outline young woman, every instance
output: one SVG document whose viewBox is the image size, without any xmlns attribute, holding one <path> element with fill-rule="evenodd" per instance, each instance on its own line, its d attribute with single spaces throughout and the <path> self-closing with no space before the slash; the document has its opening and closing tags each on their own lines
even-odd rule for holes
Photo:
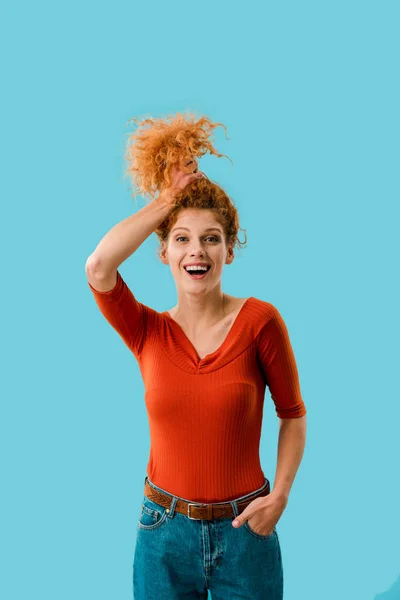
<svg viewBox="0 0 400 600">
<path fill-rule="evenodd" d="M 297 368 L 287 329 L 277 307 L 256 297 L 237 298 L 222 291 L 221 282 L 224 266 L 233 263 L 239 225 L 236 207 L 223 189 L 199 172 L 197 159 L 208 151 L 219 156 L 209 139 L 215 125 L 205 117 L 199 119 L 177 114 L 173 119 L 145 119 L 131 139 L 129 171 L 141 192 L 153 196 L 152 202 L 111 229 L 86 261 L 87 282 L 102 313 L 138 360 L 146 391 L 145 400 L 150 426 L 151 447 L 138 525 L 133 566 L 133 591 L 135 600 L 207 599 L 209 589 L 214 600 L 239 598 L 281 600 L 283 596 L 283 565 L 276 525 L 285 508 L 304 449 L 306 408 L 302 399 Z M 133 294 L 117 269 L 154 231 L 161 243 L 159 259 L 169 267 L 177 287 L 177 305 L 161 313 L 138 301 L 139 281 Z M 272 491 L 259 462 L 259 447 L 266 385 L 270 391 L 280 423 L 277 467 Z M 264 270 L 264 257 L 258 264 Z"/>
</svg>

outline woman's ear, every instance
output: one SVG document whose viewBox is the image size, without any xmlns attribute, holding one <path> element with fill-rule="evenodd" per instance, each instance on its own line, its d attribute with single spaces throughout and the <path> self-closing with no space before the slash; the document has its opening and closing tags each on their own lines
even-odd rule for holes
<svg viewBox="0 0 400 600">
<path fill-rule="evenodd" d="M 168 264 L 167 255 L 167 249 L 166 245 L 164 241 L 162 241 L 161 244 L 161 246 L 159 254 L 160 260 L 161 260 L 163 264 Z"/>
<path fill-rule="evenodd" d="M 234 258 L 234 251 L 232 246 L 230 245 L 228 248 L 226 260 L 226 264 L 230 264 L 233 262 Z"/>
</svg>

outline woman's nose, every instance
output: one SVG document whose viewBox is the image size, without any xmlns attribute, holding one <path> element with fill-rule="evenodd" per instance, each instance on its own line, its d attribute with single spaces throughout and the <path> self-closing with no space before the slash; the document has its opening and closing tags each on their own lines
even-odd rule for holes
<svg viewBox="0 0 400 600">
<path fill-rule="evenodd" d="M 204 256 L 205 253 L 203 248 L 202 247 L 200 242 L 199 245 L 197 245 L 193 246 L 191 254 L 191 257 L 194 257 L 198 255 Z"/>
</svg>

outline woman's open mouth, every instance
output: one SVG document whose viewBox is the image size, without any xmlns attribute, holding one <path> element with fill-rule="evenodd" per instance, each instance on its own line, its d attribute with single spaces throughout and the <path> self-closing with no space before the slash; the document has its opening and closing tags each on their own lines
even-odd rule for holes
<svg viewBox="0 0 400 600">
<path fill-rule="evenodd" d="M 184 269 L 191 279 L 199 280 L 204 278 L 207 274 L 211 267 L 212 266 L 207 266 L 206 268 L 202 268 L 196 267 L 198 268 L 190 267 L 184 267 Z"/>
</svg>

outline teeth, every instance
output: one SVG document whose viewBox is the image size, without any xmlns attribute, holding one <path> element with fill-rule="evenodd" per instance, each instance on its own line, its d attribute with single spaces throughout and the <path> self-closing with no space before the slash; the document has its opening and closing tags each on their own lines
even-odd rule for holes
<svg viewBox="0 0 400 600">
<path fill-rule="evenodd" d="M 194 266 L 188 266 L 190 267 L 185 267 L 186 271 L 187 270 L 193 271 L 191 270 L 205 271 L 209 268 L 208 267 Z"/>
</svg>

